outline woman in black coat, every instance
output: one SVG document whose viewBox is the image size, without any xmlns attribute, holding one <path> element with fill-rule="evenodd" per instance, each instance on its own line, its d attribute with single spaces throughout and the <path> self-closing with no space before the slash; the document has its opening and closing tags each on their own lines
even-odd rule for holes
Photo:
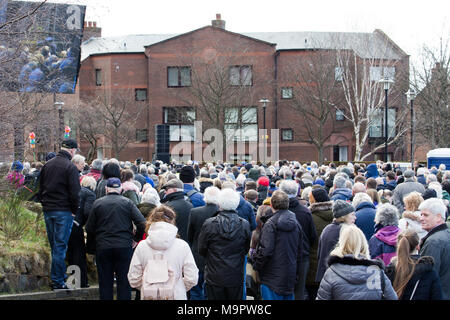
<svg viewBox="0 0 450 320">
<path fill-rule="evenodd" d="M 85 288 L 89 287 L 87 273 L 86 251 L 86 247 L 83 227 L 86 223 L 93 204 L 96 199 L 96 194 L 94 193 L 96 186 L 96 182 L 94 178 L 89 176 L 84 176 L 81 181 L 79 208 L 75 216 L 71 233 L 68 244 L 67 257 L 69 265 L 76 265 L 80 268 L 81 276 L 81 282 L 80 284 L 81 288 Z"/>
<path fill-rule="evenodd" d="M 399 300 L 443 300 L 443 295 L 440 278 L 437 273 L 433 268 L 434 264 L 433 258 L 429 256 L 421 256 L 413 254 L 419 243 L 419 238 L 416 232 L 410 230 L 406 230 L 398 235 L 397 256 L 393 258 L 390 264 L 387 268 L 386 273 L 391 281 L 398 296 Z"/>
</svg>

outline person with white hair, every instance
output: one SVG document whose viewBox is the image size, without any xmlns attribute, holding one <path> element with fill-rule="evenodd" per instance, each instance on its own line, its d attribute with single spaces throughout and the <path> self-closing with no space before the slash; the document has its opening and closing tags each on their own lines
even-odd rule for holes
<svg viewBox="0 0 450 320">
<path fill-rule="evenodd" d="M 199 248 L 198 238 L 204 222 L 215 215 L 219 209 L 218 204 L 218 197 L 221 190 L 216 187 L 212 186 L 205 188 L 204 195 L 205 206 L 203 206 L 191 209 L 188 227 L 188 243 L 190 244 L 199 273 L 198 282 L 190 291 L 190 300 L 205 300 L 204 288 L 204 274 L 205 262 L 203 256 L 198 253 L 198 246 Z"/>
<path fill-rule="evenodd" d="M 428 186 L 428 189 L 432 189 L 432 190 L 436 191 L 437 198 L 442 199 L 443 195 L 443 191 L 442 186 L 439 182 L 435 181 L 431 182 L 430 182 Z"/>
<path fill-rule="evenodd" d="M 97 182 L 101 179 L 103 164 L 103 160 L 99 159 L 94 159 L 91 164 L 91 168 L 89 174 L 88 172 L 87 176 L 92 176 Z"/>
<path fill-rule="evenodd" d="M 73 164 L 75 165 L 80 173 L 82 172 L 85 164 L 85 157 L 79 154 L 75 154 L 72 159 Z"/>
<path fill-rule="evenodd" d="M 444 299 L 450 300 L 450 230 L 445 222 L 446 211 L 447 209 L 443 201 L 437 198 L 430 198 L 420 204 L 419 209 L 421 212 L 421 220 L 422 228 L 429 233 L 421 240 L 419 254 L 422 256 L 432 256 L 434 260 L 434 269 L 438 273 L 441 280 Z"/>
<path fill-rule="evenodd" d="M 206 295 L 208 300 L 241 300 L 243 297 L 245 259 L 250 247 L 250 241 L 251 235 L 249 222 L 244 219 L 239 217 L 236 211 L 240 201 L 240 195 L 231 188 L 225 188 L 219 192 L 217 199 L 219 210 L 216 216 L 207 219 L 203 224 L 198 239 L 198 251 L 205 259 L 205 287 Z"/>
<path fill-rule="evenodd" d="M 367 241 L 369 241 L 375 231 L 375 225 L 374 218 L 375 220 L 376 209 L 373 203 L 372 199 L 367 193 L 363 192 L 359 192 L 354 195 L 352 203 L 355 208 L 356 221 L 355 222 L 356 226 L 360 228 L 363 232 L 365 236 Z"/>
<path fill-rule="evenodd" d="M 339 200 L 337 199 L 346 201 L 351 199 L 352 195 L 352 191 L 351 189 L 347 187 L 347 183 L 348 179 L 345 178 L 342 174 L 343 173 L 337 173 L 334 178 L 333 183 L 333 191 L 330 197 L 331 201 Z"/>
<path fill-rule="evenodd" d="M 145 218 L 147 219 L 151 213 L 152 210 L 161 205 L 159 195 L 157 191 L 149 185 L 149 186 L 143 194 L 141 200 L 141 201 L 137 206 L 137 207 Z"/>
<path fill-rule="evenodd" d="M 426 177 L 429 173 L 428 169 L 424 167 L 421 167 L 417 169 L 417 181 L 423 185 L 426 185 Z"/>
</svg>

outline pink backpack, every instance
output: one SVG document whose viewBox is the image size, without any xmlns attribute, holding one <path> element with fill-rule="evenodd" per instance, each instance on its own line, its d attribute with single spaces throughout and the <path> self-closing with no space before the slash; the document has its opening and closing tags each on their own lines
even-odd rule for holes
<svg viewBox="0 0 450 320">
<path fill-rule="evenodd" d="M 163 254 L 153 254 L 153 259 L 149 259 L 143 273 L 143 282 L 141 290 L 141 300 L 174 300 L 174 293 L 175 281 L 174 272 L 168 266 L 168 262 L 164 258 Z"/>
</svg>

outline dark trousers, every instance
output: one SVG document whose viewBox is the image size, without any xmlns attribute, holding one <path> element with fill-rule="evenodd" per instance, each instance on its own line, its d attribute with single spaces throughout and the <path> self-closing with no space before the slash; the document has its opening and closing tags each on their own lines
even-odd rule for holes
<svg viewBox="0 0 450 320">
<path fill-rule="evenodd" d="M 241 285 L 237 287 L 219 287 L 208 285 L 206 282 L 205 287 L 205 291 L 207 300 L 242 300 L 243 294 L 243 286 Z"/>
<path fill-rule="evenodd" d="M 302 259 L 298 272 L 298 276 L 299 280 L 294 289 L 295 300 L 305 300 L 306 293 L 305 292 L 305 284 L 309 266 L 309 257 L 307 257 Z"/>
<path fill-rule="evenodd" d="M 66 254 L 69 265 L 76 265 L 80 267 L 81 277 L 80 282 L 81 287 L 86 287 L 88 283 L 87 270 L 86 252 L 86 248 L 83 228 L 78 226 L 74 223 L 71 233 L 68 244 L 67 254 Z"/>
<path fill-rule="evenodd" d="M 127 276 L 133 252 L 131 247 L 129 248 L 125 248 L 97 249 L 96 260 L 98 275 L 100 299 L 103 300 L 113 300 L 113 295 L 114 275 L 116 276 L 117 292 L 117 300 L 131 300 L 131 288 L 129 284 Z"/>
</svg>

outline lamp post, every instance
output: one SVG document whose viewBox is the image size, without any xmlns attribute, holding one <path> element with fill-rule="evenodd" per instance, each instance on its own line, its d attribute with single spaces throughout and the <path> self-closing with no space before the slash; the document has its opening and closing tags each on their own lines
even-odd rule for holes
<svg viewBox="0 0 450 320">
<path fill-rule="evenodd" d="M 56 99 L 56 95 L 54 95 L 54 106 L 57 108 L 58 112 L 58 122 L 59 120 L 58 128 L 58 138 L 57 140 L 59 149 L 61 147 L 62 127 L 63 120 L 62 117 L 62 107 L 64 104 L 64 102 L 57 102 Z"/>
<path fill-rule="evenodd" d="M 411 162 L 411 167 L 414 171 L 414 149 L 413 145 L 414 129 L 414 117 L 413 106 L 413 102 L 416 96 L 414 89 L 409 89 L 407 93 L 406 91 L 406 95 L 408 99 L 410 102 L 411 122 L 411 135 L 410 142 Z"/>
<path fill-rule="evenodd" d="M 383 79 L 379 80 L 379 83 L 383 83 L 385 92 L 385 135 L 384 133 L 385 141 L 384 161 L 385 163 L 387 162 L 388 152 L 388 91 L 390 87 L 390 86 L 394 81 L 388 78 L 389 77 L 384 77 Z"/>
<path fill-rule="evenodd" d="M 263 104 L 262 106 L 263 108 L 263 125 L 264 133 L 263 140 L 264 138 L 263 153 L 263 164 L 265 164 L 266 160 L 266 131 L 265 133 L 266 125 L 266 104 L 270 102 L 267 98 L 262 98 L 259 102 Z"/>
</svg>

